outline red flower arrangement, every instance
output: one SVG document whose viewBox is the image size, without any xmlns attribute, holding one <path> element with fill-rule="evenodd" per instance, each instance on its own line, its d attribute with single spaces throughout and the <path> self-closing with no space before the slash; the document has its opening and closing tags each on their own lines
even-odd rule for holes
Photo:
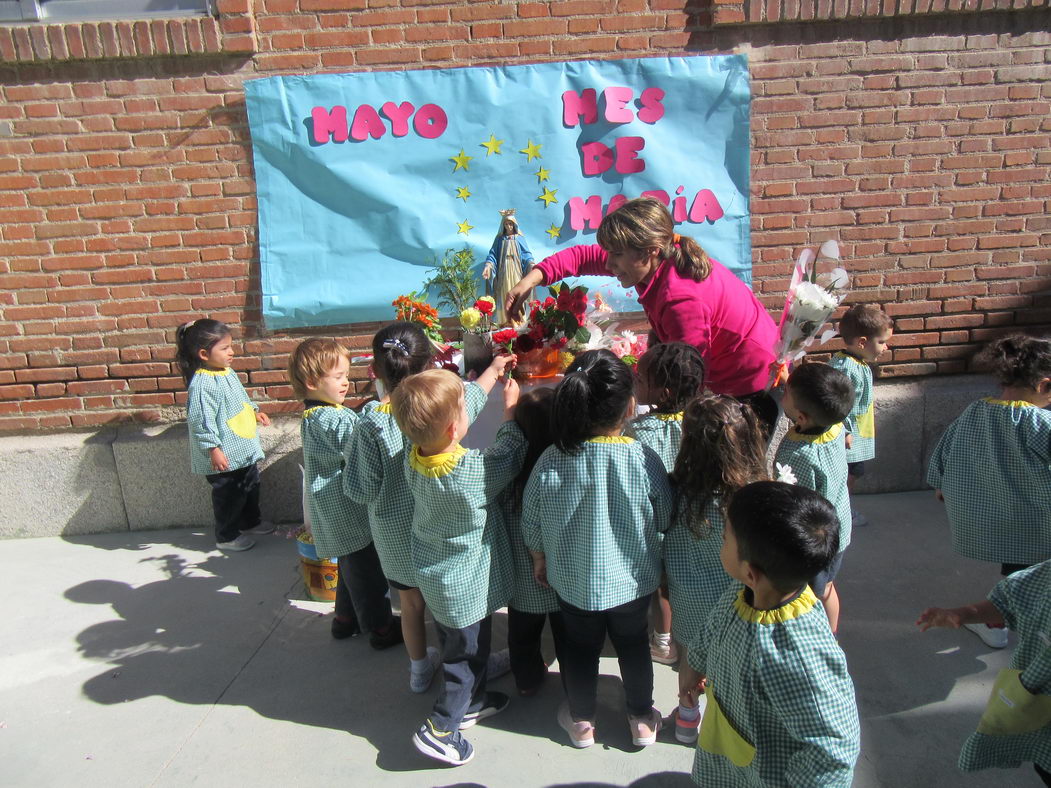
<svg viewBox="0 0 1051 788">
<path fill-rule="evenodd" d="M 570 287 L 563 283 L 549 289 L 550 295 L 542 302 L 538 300 L 531 301 L 527 323 L 521 330 L 507 329 L 495 332 L 492 337 L 493 345 L 505 348 L 510 352 L 524 354 L 542 348 L 563 349 L 571 340 L 586 341 L 589 335 L 587 329 L 583 328 L 588 301 L 587 288 L 582 286 Z"/>
</svg>

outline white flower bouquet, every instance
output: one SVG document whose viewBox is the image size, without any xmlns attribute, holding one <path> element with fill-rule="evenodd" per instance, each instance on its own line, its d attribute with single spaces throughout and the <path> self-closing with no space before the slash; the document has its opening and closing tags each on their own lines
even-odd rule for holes
<svg viewBox="0 0 1051 788">
<path fill-rule="evenodd" d="M 838 263 L 840 258 L 838 244 L 834 241 L 826 241 L 815 255 L 813 249 L 804 249 L 797 260 L 780 322 L 778 339 L 774 349 L 775 359 L 767 389 L 778 386 L 786 380 L 790 365 L 802 357 L 814 342 L 825 323 L 847 294 L 849 278 L 845 270 L 837 265 L 828 273 L 818 274 L 818 262 L 823 259 Z M 830 329 L 821 334 L 820 344 L 827 341 L 836 333 Z"/>
</svg>

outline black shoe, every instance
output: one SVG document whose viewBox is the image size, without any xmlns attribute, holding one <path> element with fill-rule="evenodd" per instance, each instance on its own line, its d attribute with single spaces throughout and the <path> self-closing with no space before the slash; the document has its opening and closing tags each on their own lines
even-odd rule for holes
<svg viewBox="0 0 1051 788">
<path fill-rule="evenodd" d="M 331 634 L 334 639 L 343 639 L 355 637 L 361 634 L 361 630 L 357 620 L 341 620 L 334 617 L 331 624 Z"/>
<path fill-rule="evenodd" d="M 483 705 L 480 709 L 465 714 L 459 726 L 459 730 L 465 730 L 473 726 L 479 721 L 495 715 L 507 708 L 511 699 L 505 693 L 490 691 L 485 693 Z"/>
<path fill-rule="evenodd" d="M 370 644 L 373 649 L 379 650 L 383 650 L 399 644 L 403 643 L 403 636 L 400 623 L 400 618 L 394 617 L 388 625 L 385 632 L 373 631 L 370 635 Z"/>
</svg>

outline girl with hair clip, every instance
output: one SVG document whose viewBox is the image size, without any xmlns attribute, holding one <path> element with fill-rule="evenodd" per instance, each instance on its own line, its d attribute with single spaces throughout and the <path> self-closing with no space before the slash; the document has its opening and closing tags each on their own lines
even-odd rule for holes
<svg viewBox="0 0 1051 788">
<path fill-rule="evenodd" d="M 649 412 L 634 419 L 625 430 L 625 434 L 638 440 L 658 453 L 669 472 L 673 469 L 681 441 L 683 412 L 687 403 L 703 391 L 705 367 L 701 353 L 693 346 L 678 341 L 652 346 L 639 360 L 636 381 L 636 392 L 639 403 L 652 407 Z M 655 628 L 651 637 L 651 655 L 654 661 L 663 664 L 677 664 L 678 652 L 672 641 L 671 630 L 672 609 L 669 603 L 667 581 L 664 577 L 654 599 Z"/>
<path fill-rule="evenodd" d="M 426 646 L 425 604 L 418 586 L 410 548 L 414 503 L 403 472 L 404 458 L 411 444 L 396 424 L 390 404 L 390 394 L 405 378 L 429 368 L 433 362 L 431 344 L 422 329 L 414 323 L 401 321 L 385 326 L 372 338 L 373 370 L 379 384 L 380 398 L 365 405 L 358 424 L 345 451 L 344 492 L 351 499 L 367 505 L 374 544 L 386 578 L 400 594 L 402 635 L 410 660 L 410 691 L 423 694 L 430 686 L 441 657 L 437 650 Z M 474 382 L 465 386 L 465 400 L 469 418 L 473 421 L 481 411 L 498 376 L 492 365 Z"/>
<path fill-rule="evenodd" d="M 230 367 L 234 355 L 231 332 L 227 324 L 211 319 L 201 319 L 178 327 L 176 334 L 176 362 L 188 387 L 187 420 L 190 436 L 191 471 L 205 476 L 211 486 L 217 548 L 226 551 L 243 551 L 255 546 L 250 534 L 269 534 L 275 529 L 272 524 L 262 522 L 259 508 L 260 476 L 257 463 L 264 458 L 257 432 L 257 425 L 269 426 L 270 420 L 247 395 L 236 373 Z"/>
<path fill-rule="evenodd" d="M 693 400 L 686 406 L 682 423 L 682 444 L 670 479 L 678 492 L 676 516 L 663 541 L 662 549 L 672 611 L 673 640 L 680 655 L 702 633 L 704 621 L 732 580 L 723 567 L 720 557 L 724 530 L 723 504 L 739 489 L 752 482 L 766 479 L 765 440 L 760 423 L 751 409 L 729 397 L 714 395 Z M 675 738 L 685 743 L 696 743 L 701 712 L 696 700 L 681 694 L 675 715 Z"/>
<path fill-rule="evenodd" d="M 926 480 L 946 506 L 955 551 L 969 558 L 1001 564 L 1003 577 L 1051 558 L 1051 414 L 1046 409 L 1051 402 L 1051 340 L 1015 334 L 994 341 L 975 358 L 977 363 L 990 369 L 1002 386 L 999 397 L 986 397 L 970 405 L 945 431 L 935 449 L 929 464 Z M 1007 646 L 1007 629 L 980 622 L 964 624 L 990 647 L 1002 648 Z"/>
<path fill-rule="evenodd" d="M 649 197 L 629 201 L 603 218 L 597 233 L 597 245 L 572 246 L 538 263 L 509 293 L 505 305 L 512 320 L 520 316 L 533 288 L 572 276 L 589 275 L 614 275 L 622 287 L 635 287 L 657 342 L 681 341 L 698 348 L 707 363 L 707 386 L 715 393 L 728 394 L 749 403 L 771 428 L 778 415 L 777 405 L 765 391 L 778 328 L 749 287 L 719 262 L 710 258 L 692 237 L 676 234 L 672 217 L 663 203 Z"/>
<path fill-rule="evenodd" d="M 562 675 L 568 702 L 559 710 L 558 721 L 576 748 L 593 745 L 599 656 L 608 633 L 617 654 L 626 696 L 629 728 L 636 747 L 654 743 L 662 719 L 652 705 L 653 671 L 648 638 L 648 607 L 660 578 L 660 534 L 669 526 L 672 502 L 666 471 L 657 453 L 621 432 L 634 411 L 633 376 L 629 368 L 609 350 L 592 350 L 578 356 L 555 391 L 551 424 L 555 442 L 539 458 L 525 490 L 522 519 L 523 540 L 532 553 L 537 583 L 551 586 L 557 595 L 566 630 Z"/>
</svg>

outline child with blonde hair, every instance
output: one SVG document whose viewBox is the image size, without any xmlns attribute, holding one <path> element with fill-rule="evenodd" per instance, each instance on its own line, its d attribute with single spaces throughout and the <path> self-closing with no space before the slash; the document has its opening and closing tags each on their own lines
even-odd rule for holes
<svg viewBox="0 0 1051 788">
<path fill-rule="evenodd" d="M 304 341 L 289 355 L 288 374 L 293 390 L 304 402 L 301 429 L 308 511 L 314 544 L 319 558 L 337 558 L 339 577 L 331 633 L 337 639 L 352 636 L 360 631 L 369 632 L 372 648 L 383 649 L 402 642 L 400 623 L 393 617 L 388 595 L 388 587 L 373 543 L 366 507 L 347 498 L 343 493 L 344 452 L 359 416 L 342 405 L 349 390 L 350 353 L 334 339 L 311 338 Z"/>
<path fill-rule="evenodd" d="M 459 732 L 507 707 L 509 700 L 505 694 L 486 691 L 491 641 L 491 613 L 508 603 L 513 588 L 510 546 L 497 498 L 521 470 L 527 444 L 513 417 L 519 385 L 510 379 L 504 386 L 504 424 L 486 451 L 468 450 L 459 445 L 470 423 L 464 382 L 448 370 L 428 370 L 406 378 L 391 394 L 392 413 L 405 436 L 414 444 L 405 457 L 405 477 L 414 502 L 411 536 L 411 554 L 418 584 L 435 621 L 440 640 L 444 682 L 431 714 L 412 737 L 415 748 L 426 756 L 451 765 L 462 765 L 472 759 L 475 749 Z M 501 373 L 511 356 L 498 356 Z"/>
<path fill-rule="evenodd" d="M 251 549 L 256 543 L 249 534 L 267 534 L 275 530 L 272 524 L 262 522 L 259 505 L 260 479 L 258 463 L 263 457 L 256 425 L 269 426 L 270 420 L 247 395 L 236 373 L 230 368 L 234 355 L 232 333 L 227 324 L 211 319 L 200 319 L 178 327 L 176 334 L 176 362 L 188 387 L 187 420 L 190 437 L 191 471 L 205 476 L 211 486 L 217 549 L 234 552 Z"/>
<path fill-rule="evenodd" d="M 970 405 L 946 430 L 939 441 L 928 466 L 927 482 L 946 505 L 954 550 L 966 557 L 1000 564 L 1004 576 L 1051 558 L 1051 414 L 1045 409 L 1051 402 L 1051 340 L 1016 334 L 994 341 L 975 359 L 992 371 L 1002 385 L 999 397 L 986 397 Z M 966 626 L 990 646 L 998 649 L 1007 646 L 1007 630 L 979 622 L 968 622 Z"/>
</svg>

